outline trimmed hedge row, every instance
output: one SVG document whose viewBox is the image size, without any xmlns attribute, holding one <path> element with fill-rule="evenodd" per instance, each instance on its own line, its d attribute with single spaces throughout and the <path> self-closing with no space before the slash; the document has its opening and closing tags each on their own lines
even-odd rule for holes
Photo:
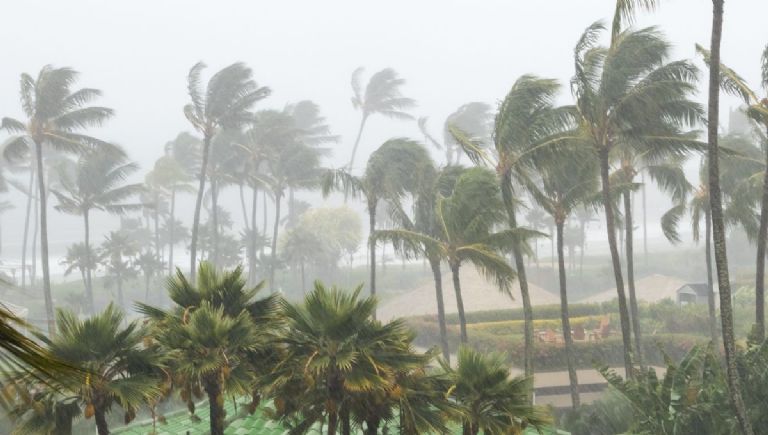
<svg viewBox="0 0 768 435">
<path fill-rule="evenodd" d="M 467 323 L 481 323 L 514 320 L 524 320 L 522 307 L 512 309 L 504 309 L 473 312 L 466 313 Z M 611 311 L 615 304 L 609 303 L 604 304 L 569 304 L 569 313 L 571 317 L 593 316 L 607 313 Z M 533 308 L 533 315 L 535 319 L 560 319 L 560 311 L 561 309 L 559 304 L 552 304 L 550 305 L 541 305 Z M 458 317 L 456 313 L 446 314 L 446 322 L 449 324 L 458 324 Z M 425 318 L 435 318 L 435 316 L 422 316 Z"/>
<path fill-rule="evenodd" d="M 680 360 L 694 345 L 706 342 L 706 337 L 700 335 L 663 333 L 654 335 L 646 334 L 643 338 L 643 357 L 646 364 L 660 365 L 664 363 L 662 350 L 674 360 Z M 592 368 L 595 363 L 623 366 L 623 345 L 620 335 L 615 335 L 599 342 L 586 343 L 582 342 L 574 343 L 576 358 L 577 368 Z M 513 366 L 523 367 L 524 344 L 522 334 L 499 335 L 480 330 L 471 330 L 469 336 L 469 345 L 482 352 L 505 352 Z M 542 343 L 536 343 L 534 364 L 538 371 L 566 370 L 565 348 L 561 345 Z M 425 347 L 439 346 L 439 332 L 436 322 L 430 322 L 423 319 L 410 319 L 409 323 L 417 332 L 416 344 Z M 449 328 L 449 344 L 452 352 L 456 352 L 459 342 L 458 326 L 452 325 Z"/>
<path fill-rule="evenodd" d="M 501 321 L 478 323 L 472 323 L 467 325 L 469 331 L 483 331 L 497 335 L 524 334 L 524 320 L 509 320 L 507 321 Z M 581 326 L 587 329 L 594 329 L 598 327 L 603 316 L 599 315 L 597 316 L 590 316 L 570 317 L 570 322 L 572 327 Z M 534 319 L 534 329 L 549 329 L 558 330 L 562 327 L 561 319 Z"/>
</svg>

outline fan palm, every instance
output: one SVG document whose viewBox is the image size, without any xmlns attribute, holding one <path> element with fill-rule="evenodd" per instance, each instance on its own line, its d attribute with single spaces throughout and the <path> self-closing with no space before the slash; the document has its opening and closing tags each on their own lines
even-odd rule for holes
<svg viewBox="0 0 768 435">
<path fill-rule="evenodd" d="M 351 85 L 353 92 L 352 103 L 355 109 L 361 111 L 361 120 L 357 135 L 346 170 L 352 172 L 355 158 L 365 125 L 370 116 L 377 114 L 396 119 L 409 120 L 413 117 L 404 111 L 416 105 L 414 100 L 402 96 L 400 89 L 405 83 L 404 79 L 400 78 L 394 69 L 388 68 L 379 71 L 371 76 L 364 92 L 360 80 L 364 70 L 361 66 L 352 73 Z"/>
<path fill-rule="evenodd" d="M 36 161 L 36 171 L 38 182 L 38 196 L 40 203 L 40 220 L 43 288 L 49 335 L 55 332 L 54 312 L 50 280 L 49 260 L 46 187 L 42 176 L 45 172 L 43 166 L 45 156 L 44 149 L 50 148 L 59 151 L 79 153 L 91 148 L 110 146 L 106 142 L 77 132 L 85 128 L 101 126 L 113 113 L 112 109 L 87 105 L 101 94 L 100 90 L 85 88 L 73 91 L 72 87 L 77 79 L 78 73 L 70 68 L 55 68 L 50 65 L 43 67 L 36 78 L 26 73 L 21 75 L 21 100 L 26 122 L 11 118 L 3 118 L 0 127 L 14 135 L 5 147 L 5 157 L 12 159 L 31 154 Z"/>
<path fill-rule="evenodd" d="M 192 67 L 188 76 L 188 89 L 191 102 L 184 107 L 185 115 L 195 129 L 203 135 L 203 143 L 199 179 L 199 183 L 194 214 L 190 250 L 191 261 L 190 274 L 194 282 L 196 267 L 197 242 L 201 210 L 210 153 L 212 139 L 223 128 L 239 128 L 253 119 L 250 110 L 254 104 L 270 94 L 270 88 L 259 87 L 253 79 L 251 69 L 241 63 L 235 63 L 221 70 L 212 76 L 205 89 L 201 88 L 201 74 L 206 65 L 200 61 Z"/>
<path fill-rule="evenodd" d="M 600 163 L 601 178 L 606 226 L 618 298 L 620 319 L 624 347 L 625 371 L 631 375 L 632 361 L 630 322 L 618 249 L 616 241 L 615 215 L 610 178 L 610 165 L 617 151 L 628 147 L 639 153 L 647 153 L 656 161 L 679 156 L 691 147 L 700 146 L 696 140 L 681 134 L 680 128 L 697 123 L 700 118 L 701 110 L 699 105 L 689 100 L 690 95 L 695 92 L 697 69 L 687 61 L 667 62 L 670 47 L 662 35 L 654 28 L 634 30 L 613 29 L 611 46 L 601 47 L 597 41 L 605 26 L 595 23 L 586 30 L 577 43 L 574 53 L 576 71 L 571 83 L 577 102 L 576 108 L 581 135 Z"/>
<path fill-rule="evenodd" d="M 451 271 L 459 318 L 462 344 L 468 341 L 463 299 L 461 293 L 460 268 L 463 263 L 470 262 L 498 285 L 500 291 L 509 294 L 511 284 L 516 276 L 515 271 L 511 268 L 500 254 L 500 248 L 508 248 L 512 243 L 531 235 L 518 229 L 493 232 L 493 227 L 503 220 L 503 208 L 495 175 L 486 169 L 476 167 L 466 170 L 457 180 L 452 195 L 447 198 L 438 198 L 435 213 L 439 231 L 438 235 L 434 236 L 407 229 L 383 230 L 375 232 L 375 239 L 390 241 L 395 244 L 423 245 L 427 251 L 433 252 L 449 264 Z"/>
<path fill-rule="evenodd" d="M 258 365 L 273 363 L 259 355 L 269 349 L 269 335 L 278 327 L 272 323 L 276 316 L 277 300 L 273 295 L 260 299 L 254 299 L 263 286 L 247 287 L 240 267 L 220 274 L 210 263 L 200 262 L 196 286 L 179 271 L 167 284 L 169 296 L 176 306 L 167 311 L 141 303 L 137 304 L 138 310 L 150 318 L 154 338 L 171 359 L 169 366 L 175 382 L 180 388 L 181 397 L 194 413 L 194 395 L 202 389 L 208 397 L 210 412 L 210 434 L 223 435 L 225 421 L 224 400 L 226 394 L 251 394 L 255 396 L 256 377 L 263 369 Z"/>
<path fill-rule="evenodd" d="M 456 369 L 444 364 L 444 368 L 453 384 L 448 394 L 455 400 L 463 412 L 462 421 L 465 434 L 476 435 L 482 431 L 486 433 L 521 433 L 527 427 L 532 427 L 540 431 L 552 421 L 545 408 L 530 404 L 528 399 L 532 385 L 532 378 L 521 376 L 512 378 L 504 356 L 496 353 L 482 354 L 468 347 L 460 347 Z"/>
<path fill-rule="evenodd" d="M 363 176 L 354 176 L 347 169 L 329 170 L 323 175 L 321 184 L 324 197 L 334 190 L 341 191 L 346 196 L 364 197 L 369 217 L 369 253 L 370 279 L 369 286 L 371 295 L 376 295 L 376 245 L 373 236 L 376 230 L 376 215 L 379 202 L 386 200 L 395 200 L 408 193 L 416 193 L 422 182 L 423 174 L 431 170 L 432 162 L 426 150 L 417 142 L 403 138 L 396 138 L 385 141 L 369 158 Z"/>
<path fill-rule="evenodd" d="M 84 224 L 85 234 L 84 242 L 85 252 L 88 257 L 92 256 L 90 244 L 90 215 L 93 210 L 101 210 L 113 214 L 121 215 L 128 211 L 141 208 L 141 204 L 125 202 L 144 190 L 142 184 L 124 184 L 127 178 L 139 168 L 135 163 L 127 162 L 124 155 L 110 150 L 100 150 L 86 153 L 79 158 L 73 175 L 65 170 L 61 170 L 59 176 L 60 190 L 50 190 L 56 197 L 59 204 L 54 208 L 65 213 L 82 216 Z M 89 313 L 94 313 L 91 261 L 87 259 L 84 263 L 87 267 L 85 271 L 86 279 L 86 294 L 89 305 L 87 309 Z"/>
<path fill-rule="evenodd" d="M 337 288 L 327 288 L 317 281 L 314 291 L 307 295 L 302 303 L 296 305 L 283 301 L 282 306 L 287 323 L 277 341 L 284 346 L 285 353 L 275 371 L 272 393 L 278 418 L 284 422 L 297 422 L 296 432 L 304 431 L 327 415 L 327 434 L 336 434 L 340 425 L 343 434 L 350 433 L 352 413 L 356 412 L 367 425 L 368 433 L 375 433 L 382 418 L 382 413 L 366 412 L 366 399 L 368 411 L 372 410 L 377 395 L 391 392 L 397 375 L 423 366 L 424 356 L 409 351 L 413 336 L 402 321 L 398 320 L 383 324 L 371 319 L 376 307 L 376 297 L 359 298 L 362 285 L 350 293 Z"/>
<path fill-rule="evenodd" d="M 542 209 L 553 218 L 556 228 L 557 250 L 561 307 L 561 317 L 568 369 L 572 403 L 574 409 L 578 408 L 580 404 L 571 330 L 568 308 L 566 274 L 564 254 L 564 232 L 565 224 L 577 207 L 583 206 L 592 201 L 598 188 L 597 165 L 585 149 L 559 152 L 556 158 L 542 165 L 538 183 L 528 187 L 529 192 Z"/>
<path fill-rule="evenodd" d="M 65 385 L 67 391 L 78 398 L 86 407 L 84 413 L 86 418 L 94 417 L 99 435 L 105 435 L 109 433 L 106 415 L 116 403 L 126 412 L 126 421 L 130 421 L 135 415 L 137 407 L 160 393 L 156 385 L 158 380 L 153 374 L 154 370 L 161 362 L 159 355 L 154 347 L 144 347 L 145 333 L 136 321 L 125 324 L 124 314 L 111 303 L 104 311 L 86 320 L 79 320 L 73 313 L 58 309 L 57 316 L 60 332 L 52 339 L 39 335 L 41 339 L 55 357 L 84 369 L 89 375 L 85 382 L 74 382 Z"/>
</svg>

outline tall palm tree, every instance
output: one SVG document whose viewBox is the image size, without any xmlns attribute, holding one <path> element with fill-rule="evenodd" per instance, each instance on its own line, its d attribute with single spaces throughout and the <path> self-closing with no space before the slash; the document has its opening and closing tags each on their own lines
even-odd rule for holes
<svg viewBox="0 0 768 435">
<path fill-rule="evenodd" d="M 176 232 L 178 227 L 175 216 L 176 204 L 176 194 L 182 192 L 194 193 L 194 188 L 190 185 L 195 173 L 199 173 L 201 144 L 199 139 L 188 133 L 180 133 L 176 138 L 165 145 L 165 155 L 161 164 L 159 160 L 155 166 L 162 175 L 163 185 L 171 187 L 170 198 L 169 219 L 167 220 L 169 248 L 168 265 L 168 274 L 172 276 L 174 267 L 174 250 L 175 242 L 178 238 Z"/>
<path fill-rule="evenodd" d="M 360 79 L 365 68 L 359 67 L 352 74 L 351 84 L 353 92 L 352 102 L 354 109 L 361 111 L 361 119 L 356 139 L 354 143 L 349 163 L 345 170 L 352 172 L 356 155 L 365 125 L 370 116 L 377 114 L 396 119 L 409 120 L 414 118 L 404 111 L 415 105 L 415 101 L 402 96 L 400 88 L 405 84 L 405 79 L 400 78 L 395 70 L 391 68 L 386 68 L 372 75 L 363 91 Z"/>
<path fill-rule="evenodd" d="M 501 104 L 495 120 L 493 135 L 496 158 L 495 163 L 483 150 L 481 144 L 474 140 L 458 128 L 451 128 L 452 134 L 468 154 L 473 161 L 493 164 L 498 174 L 504 209 L 506 210 L 508 227 L 513 231 L 521 228 L 518 223 L 517 212 L 520 200 L 515 197 L 520 190 L 520 186 L 528 183 L 530 170 L 535 169 L 540 160 L 565 143 L 571 136 L 570 129 L 573 117 L 571 107 L 553 107 L 554 99 L 559 89 L 558 83 L 554 80 L 525 75 L 517 80 Z M 512 249 L 521 292 L 524 316 L 525 355 L 524 359 L 525 373 L 529 376 L 533 375 L 533 318 L 524 259 L 524 250 L 528 248 L 513 242 Z"/>
<path fill-rule="evenodd" d="M 119 307 L 126 308 L 123 290 L 123 285 L 126 280 L 135 276 L 136 272 L 131 258 L 139 251 L 139 244 L 124 231 L 112 231 L 106 236 L 100 248 L 99 259 L 100 263 L 104 265 L 106 269 L 106 275 L 105 286 L 114 284 L 117 291 Z"/>
<path fill-rule="evenodd" d="M 108 143 L 77 132 L 85 128 L 99 126 L 113 115 L 113 110 L 104 107 L 88 106 L 90 102 L 102 94 L 99 90 L 88 88 L 72 90 L 73 85 L 77 79 L 78 73 L 71 68 L 55 68 L 49 65 L 43 67 L 36 78 L 26 73 L 21 75 L 21 102 L 26 122 L 11 118 L 3 118 L 0 127 L 14 135 L 5 147 L 5 157 L 11 159 L 30 154 L 35 157 L 38 194 L 40 205 L 40 219 L 43 289 L 49 334 L 55 334 L 55 322 L 50 280 L 47 215 L 47 197 L 43 163 L 48 149 L 80 153 L 90 148 L 109 147 Z"/>
<path fill-rule="evenodd" d="M 522 433 L 528 426 L 540 431 L 552 422 L 551 418 L 544 407 L 530 404 L 528 399 L 532 385 L 532 378 L 523 376 L 511 377 L 504 355 L 496 353 L 483 354 L 464 346 L 459 349 L 456 369 L 444 364 L 444 368 L 453 384 L 448 395 L 456 400 L 464 414 L 461 418 L 465 435 L 476 435 L 480 433 Z"/>
<path fill-rule="evenodd" d="M 85 230 L 84 243 L 86 255 L 92 256 L 90 242 L 90 215 L 93 210 L 101 210 L 113 214 L 122 215 L 128 211 L 140 209 L 142 204 L 126 202 L 143 191 L 143 184 L 124 184 L 126 179 L 139 168 L 136 164 L 128 161 L 123 153 L 117 153 L 111 150 L 99 150 L 83 154 L 78 161 L 73 174 L 64 169 L 59 172 L 60 189 L 50 190 L 58 200 L 57 210 L 69 214 L 82 216 Z M 94 313 L 92 278 L 92 271 L 89 266 L 86 270 L 86 294 L 89 305 L 87 309 L 90 314 Z M 85 265 L 91 265 L 91 261 L 87 259 Z"/>
<path fill-rule="evenodd" d="M 754 175 L 762 178 L 762 188 L 760 204 L 760 222 L 756 241 L 757 249 L 756 272 L 756 327 L 754 331 L 757 342 L 762 342 L 765 337 L 765 272 L 766 240 L 768 236 L 768 172 L 762 169 Z M 768 133 L 768 96 L 760 98 L 755 90 L 751 89 L 745 80 L 733 70 L 720 62 L 720 86 L 723 91 L 739 97 L 747 104 L 746 113 L 757 125 L 761 137 Z M 768 93 L 768 46 L 766 46 L 762 55 L 761 76 L 761 86 Z M 709 51 L 697 44 L 696 49 L 703 57 L 707 64 L 712 64 Z M 768 148 L 764 148 L 762 161 L 768 166 Z"/>
<path fill-rule="evenodd" d="M 76 243 L 68 246 L 66 255 L 61 261 L 61 265 L 66 266 L 64 273 L 65 277 L 76 270 L 80 273 L 84 288 L 88 288 L 87 271 L 89 270 L 93 271 L 97 265 L 96 256 L 91 254 L 90 249 L 86 247 L 85 243 Z"/>
<path fill-rule="evenodd" d="M 573 409 L 580 407 L 580 401 L 569 315 L 564 250 L 564 232 L 565 224 L 577 207 L 586 205 L 592 201 L 598 189 L 597 167 L 596 163 L 585 149 L 575 149 L 558 152 L 555 158 L 541 165 L 538 182 L 528 187 L 534 200 L 553 218 L 556 228 L 558 270 L 561 306 L 561 317 Z"/>
<path fill-rule="evenodd" d="M 463 299 L 461 293 L 460 266 L 469 261 L 489 278 L 494 280 L 503 293 L 509 294 L 511 284 L 516 276 L 515 272 L 506 262 L 500 253 L 501 248 L 506 248 L 526 235 L 518 229 L 493 232 L 493 228 L 503 220 L 503 208 L 495 175 L 486 169 L 476 167 L 466 170 L 458 179 L 452 195 L 447 198 L 438 198 L 435 213 L 439 231 L 436 237 L 415 231 L 405 229 L 383 230 L 377 231 L 374 235 L 376 240 L 386 240 L 396 244 L 424 245 L 426 249 L 437 254 L 442 260 L 447 262 L 451 271 L 460 325 L 461 342 L 466 343 L 468 339 Z"/>
<path fill-rule="evenodd" d="M 193 220 L 192 237 L 190 248 L 190 276 L 194 282 L 196 269 L 197 243 L 202 203 L 210 155 L 211 143 L 214 137 L 223 128 L 239 128 L 252 120 L 251 109 L 255 103 L 269 95 L 271 91 L 266 87 L 259 87 L 252 78 L 252 71 L 244 63 L 235 63 L 221 70 L 212 76 L 204 90 L 201 86 L 201 74 L 206 65 L 200 61 L 192 67 L 188 76 L 188 90 L 191 102 L 184 107 L 184 114 L 195 129 L 203 135 L 202 157 L 199 175 L 199 183 Z"/>
<path fill-rule="evenodd" d="M 127 422 L 135 417 L 137 408 L 151 398 L 159 395 L 158 380 L 154 373 L 154 368 L 161 364 L 160 354 L 152 347 L 144 346 L 145 333 L 138 322 L 125 323 L 125 315 L 111 303 L 104 311 L 85 320 L 80 320 L 73 313 L 63 310 L 57 310 L 57 320 L 60 331 L 53 339 L 38 335 L 53 355 L 57 358 L 84 369 L 89 375 L 85 382 L 79 381 L 65 384 L 67 391 L 75 396 L 85 407 L 85 418 L 95 417 L 96 428 L 99 435 L 109 434 L 107 414 L 115 403 L 119 405 L 125 410 Z"/>
<path fill-rule="evenodd" d="M 169 368 L 182 397 L 190 409 L 194 410 L 195 391 L 203 390 L 208 398 L 210 413 L 210 434 L 220 435 L 224 434 L 225 420 L 224 400 L 227 394 L 258 395 L 253 389 L 256 382 L 258 364 L 273 364 L 265 358 L 253 358 L 258 353 L 270 349 L 268 338 L 271 333 L 280 327 L 272 323 L 276 316 L 277 298 L 270 296 L 260 299 L 255 299 L 262 286 L 247 287 L 241 268 L 219 273 L 210 263 L 200 262 L 196 286 L 179 271 L 167 284 L 168 293 L 175 306 L 167 311 L 141 303 L 137 304 L 139 311 L 150 317 L 154 338 L 170 358 Z"/>
<path fill-rule="evenodd" d="M 632 198 L 637 189 L 635 180 L 638 173 L 647 174 L 650 180 L 656 183 L 660 191 L 668 195 L 672 201 L 672 206 L 661 218 L 662 223 L 672 220 L 684 209 L 687 195 L 691 188 L 685 176 L 683 166 L 687 158 L 686 146 L 681 146 L 671 156 L 666 149 L 658 150 L 653 147 L 642 149 L 637 146 L 624 146 L 620 144 L 616 150 L 618 167 L 612 175 L 612 184 L 621 186 L 621 201 L 623 208 L 625 264 L 626 268 L 630 316 L 635 347 L 634 354 L 636 363 L 642 366 L 642 345 L 639 312 L 635 286 L 634 269 L 634 216 Z M 679 241 L 672 238 L 667 238 L 673 243 Z M 674 136 L 675 132 L 670 132 L 670 136 Z"/>
<path fill-rule="evenodd" d="M 742 431 L 746 435 L 752 435 L 753 431 L 745 410 L 736 363 L 736 353 L 732 311 L 730 282 L 725 241 L 725 227 L 720 186 L 718 130 L 719 121 L 720 69 L 721 60 L 720 51 L 724 6 L 724 0 L 713 0 L 713 16 L 711 32 L 707 129 L 708 134 L 709 190 L 715 260 L 717 270 L 723 342 L 726 360 L 726 369 L 730 398 Z"/>
<path fill-rule="evenodd" d="M 615 210 L 610 177 L 611 162 L 622 147 L 631 147 L 641 151 L 651 148 L 659 157 L 679 155 L 683 150 L 699 145 L 695 140 L 680 134 L 680 128 L 696 123 L 700 119 L 701 108 L 689 99 L 696 89 L 697 68 L 686 61 L 667 62 L 670 46 L 655 28 L 622 30 L 613 27 L 611 46 L 601 47 L 598 41 L 605 26 L 598 22 L 588 27 L 577 43 L 574 53 L 576 71 L 571 83 L 577 102 L 576 107 L 579 126 L 586 145 L 593 151 L 600 164 L 603 204 L 608 239 L 617 291 L 621 327 L 624 346 L 624 360 L 627 377 L 632 375 L 632 347 L 630 321 L 616 236 Z"/>
<path fill-rule="evenodd" d="M 409 139 L 395 138 L 385 142 L 371 155 L 362 176 L 354 176 L 346 169 L 330 170 L 322 175 L 322 195 L 327 196 L 334 190 L 343 192 L 345 196 L 364 197 L 369 217 L 369 255 L 370 279 L 369 286 L 371 295 L 376 295 L 376 245 L 373 236 L 376 230 L 376 219 L 379 202 L 385 200 L 395 200 L 408 193 L 416 193 L 421 184 L 421 176 L 432 167 L 432 161 L 422 145 Z"/>
<path fill-rule="evenodd" d="M 145 294 L 144 301 L 149 302 L 150 284 L 152 277 L 161 272 L 164 268 L 164 263 L 157 256 L 157 254 L 150 252 L 152 251 L 147 250 L 138 255 L 134 260 L 134 266 L 142 272 L 144 278 Z"/>
</svg>

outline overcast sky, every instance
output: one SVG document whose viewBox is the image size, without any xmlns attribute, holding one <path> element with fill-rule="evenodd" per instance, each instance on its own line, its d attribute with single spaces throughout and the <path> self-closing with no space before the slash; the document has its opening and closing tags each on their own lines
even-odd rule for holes
<svg viewBox="0 0 768 435">
<path fill-rule="evenodd" d="M 495 103 L 502 98 L 516 78 L 527 73 L 557 78 L 566 84 L 572 73 L 572 48 L 584 28 L 598 19 L 608 19 L 613 12 L 614 0 L 474 0 L 304 1 L 92 0 L 4 1 L 2 35 L 4 60 L 0 69 L 0 115 L 19 115 L 18 77 L 21 72 L 36 73 L 42 65 L 71 66 L 83 73 L 79 85 L 103 89 L 105 96 L 100 103 L 116 109 L 116 117 L 98 134 L 122 145 L 146 169 L 162 154 L 162 145 L 188 126 L 181 109 L 186 102 L 186 73 L 199 59 L 209 64 L 209 73 L 238 60 L 251 65 L 258 83 L 272 88 L 273 95 L 259 104 L 261 108 L 279 108 L 287 103 L 309 98 L 319 104 L 335 132 L 343 137 L 336 154 L 340 163 L 348 154 L 359 119 L 350 102 L 350 74 L 357 66 L 365 66 L 368 73 L 393 66 L 408 81 L 403 93 L 417 100 L 416 116 L 430 116 L 436 133 L 446 115 L 468 101 Z M 768 1 L 760 0 L 727 1 L 723 40 L 723 59 L 752 83 L 758 81 L 760 53 L 768 40 Z M 637 25 L 659 25 L 675 46 L 675 58 L 693 58 L 696 41 L 708 46 L 711 15 L 711 0 L 666 0 L 655 14 L 641 16 Z M 370 121 L 360 151 L 363 158 L 389 136 L 419 136 L 414 124 L 375 118 Z M 4 220 L 7 229 L 20 214 L 10 213 Z M 570 101 L 567 86 L 563 91 L 562 102 Z M 727 98 L 723 109 L 737 103 Z"/>
</svg>

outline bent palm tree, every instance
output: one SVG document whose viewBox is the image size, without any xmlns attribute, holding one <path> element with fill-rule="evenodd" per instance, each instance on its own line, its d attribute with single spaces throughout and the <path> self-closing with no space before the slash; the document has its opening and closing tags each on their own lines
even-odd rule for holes
<svg viewBox="0 0 768 435">
<path fill-rule="evenodd" d="M 43 67 L 36 78 L 24 73 L 21 77 L 21 100 L 26 122 L 10 118 L 3 118 L 1 128 L 15 135 L 9 141 L 5 149 L 5 158 L 13 159 L 30 153 L 35 157 L 38 194 L 40 205 L 40 228 L 43 281 L 43 289 L 49 334 L 53 335 L 55 331 L 55 322 L 50 280 L 46 188 L 43 177 L 44 171 L 45 148 L 71 153 L 81 153 L 91 148 L 112 147 L 107 142 L 77 132 L 88 127 L 99 127 L 113 115 L 113 110 L 104 107 L 88 106 L 90 102 L 102 94 L 99 90 L 88 88 L 76 90 L 71 89 L 78 76 L 77 72 L 69 68 L 55 68 L 50 65 Z"/>
<path fill-rule="evenodd" d="M 121 215 L 128 211 L 141 208 L 141 204 L 124 202 L 143 191 L 142 184 L 123 184 L 127 178 L 139 168 L 134 162 L 126 162 L 125 154 L 101 150 L 87 153 L 79 158 L 73 175 L 64 169 L 59 171 L 60 190 L 50 190 L 56 197 L 59 203 L 55 208 L 65 213 L 82 216 L 85 230 L 84 247 L 87 258 L 85 262 L 86 294 L 88 305 L 87 310 L 90 314 L 94 313 L 92 278 L 92 256 L 90 241 L 90 213 L 94 210 L 101 210 L 113 214 Z"/>
<path fill-rule="evenodd" d="M 602 191 L 607 233 L 618 297 L 620 319 L 624 349 L 625 371 L 630 377 L 632 369 L 632 350 L 630 319 L 624 288 L 624 281 L 616 238 L 615 216 L 610 177 L 610 166 L 617 149 L 631 147 L 638 150 L 651 149 L 663 155 L 677 155 L 684 149 L 698 146 L 698 141 L 680 134 L 680 128 L 694 124 L 700 119 L 701 107 L 689 99 L 696 89 L 697 68 L 686 61 L 667 62 L 670 46 L 655 28 L 621 31 L 614 28 L 611 45 L 605 48 L 597 44 L 604 27 L 601 23 L 596 23 L 587 28 L 574 49 L 575 74 L 571 82 L 572 90 L 577 101 L 578 124 L 586 145 L 592 150 L 600 163 Z"/>
<path fill-rule="evenodd" d="M 755 292 L 756 292 L 755 314 L 756 320 L 755 337 L 758 342 L 762 342 L 765 338 L 765 272 L 766 240 L 768 236 L 768 171 L 762 170 L 755 174 L 762 177 L 762 190 L 760 204 L 760 216 L 759 227 L 756 242 L 757 247 Z M 720 67 L 720 86 L 723 91 L 739 97 L 747 104 L 746 113 L 759 127 L 761 136 L 768 134 L 768 96 L 764 98 L 758 97 L 757 92 L 750 88 L 746 81 L 734 71 L 721 63 Z M 762 79 L 761 84 L 764 90 L 768 93 L 768 46 L 765 47 L 762 57 L 761 74 Z M 711 64 L 711 56 L 709 51 L 697 44 L 696 49 L 703 57 L 707 64 Z M 763 150 L 763 161 L 768 167 L 768 147 Z"/>
<path fill-rule="evenodd" d="M 352 74 L 351 82 L 353 93 L 352 101 L 353 107 L 361 112 L 361 119 L 358 132 L 346 170 L 352 171 L 356 155 L 365 125 L 369 117 L 375 114 L 380 114 L 387 117 L 398 119 L 411 120 L 412 116 L 403 111 L 415 106 L 414 100 L 401 96 L 400 87 L 405 84 L 405 80 L 399 77 L 395 69 L 387 68 L 379 71 L 371 76 L 363 93 L 360 81 L 364 69 L 360 66 Z"/>
<path fill-rule="evenodd" d="M 223 128 L 240 128 L 252 119 L 250 111 L 254 104 L 270 94 L 270 89 L 266 87 L 259 87 L 253 79 L 251 70 L 242 63 L 235 63 L 221 70 L 212 76 L 205 89 L 201 89 L 200 76 L 206 64 L 199 62 L 192 67 L 188 76 L 188 90 L 191 102 L 184 107 L 184 114 L 195 129 L 203 135 L 203 142 L 198 190 L 193 218 L 192 237 L 190 248 L 190 274 L 193 281 L 195 277 L 198 235 L 202 202 L 204 191 L 212 138 Z"/>
<path fill-rule="evenodd" d="M 369 158 L 364 175 L 359 177 L 353 175 L 345 169 L 327 171 L 322 178 L 322 187 L 323 195 L 327 196 L 334 190 L 343 192 L 345 196 L 365 197 L 369 220 L 370 290 L 371 295 L 376 295 L 376 256 L 374 234 L 376 230 L 376 215 L 379 202 L 383 200 L 396 200 L 406 193 L 415 193 L 421 185 L 423 175 L 431 169 L 432 163 L 426 150 L 417 142 L 403 138 L 395 138 L 387 141 L 378 148 Z"/>
<path fill-rule="evenodd" d="M 424 245 L 426 249 L 436 254 L 449 265 L 456 297 L 462 344 L 468 341 L 463 299 L 461 293 L 460 266 L 469 261 L 487 277 L 494 280 L 502 292 L 508 294 L 516 274 L 500 254 L 501 248 L 508 248 L 513 242 L 530 235 L 518 229 L 493 232 L 492 228 L 503 219 L 503 210 L 497 181 L 493 173 L 483 168 L 472 168 L 465 171 L 458 179 L 452 195 L 447 198 L 438 198 L 435 210 L 435 218 L 438 223 L 439 234 L 435 236 L 405 229 L 385 230 L 377 231 L 374 236 L 376 240 L 387 240 L 395 244 Z"/>
<path fill-rule="evenodd" d="M 593 158 L 582 150 L 558 152 L 556 158 L 552 159 L 541 166 L 543 170 L 539 175 L 539 182 L 528 187 L 534 200 L 553 218 L 556 228 L 557 250 L 561 307 L 561 316 L 563 333 L 569 377 L 572 405 L 573 409 L 579 408 L 580 403 L 578 384 L 568 308 L 566 273 L 564 255 L 564 230 L 565 224 L 576 208 L 585 205 L 593 199 L 598 187 L 597 168 Z"/>
</svg>

